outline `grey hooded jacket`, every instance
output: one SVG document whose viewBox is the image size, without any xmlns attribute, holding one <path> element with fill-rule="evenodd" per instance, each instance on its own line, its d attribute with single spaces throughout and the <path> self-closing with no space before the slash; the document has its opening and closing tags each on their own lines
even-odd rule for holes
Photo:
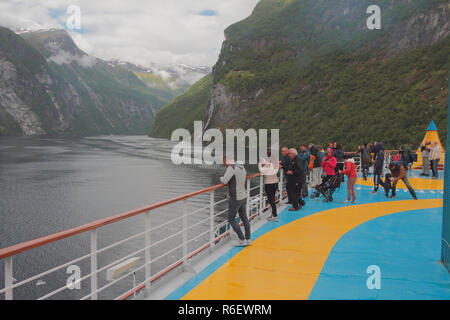
<svg viewBox="0 0 450 320">
<path fill-rule="evenodd" d="M 247 194 L 245 186 L 246 182 L 246 176 L 247 174 L 243 164 L 237 163 L 232 163 L 227 169 L 223 177 L 220 178 L 220 181 L 228 186 L 228 193 L 230 200 L 243 200 L 247 198 Z"/>
</svg>

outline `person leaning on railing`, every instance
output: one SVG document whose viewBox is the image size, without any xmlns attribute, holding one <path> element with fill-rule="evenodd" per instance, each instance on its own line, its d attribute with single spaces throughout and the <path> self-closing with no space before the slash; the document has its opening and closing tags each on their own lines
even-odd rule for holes
<svg viewBox="0 0 450 320">
<path fill-rule="evenodd" d="M 247 246 L 251 245 L 250 237 L 251 237 L 250 223 L 249 223 L 246 211 L 247 193 L 245 187 L 247 173 L 243 164 L 234 161 L 231 157 L 227 157 L 224 161 L 227 169 L 223 177 L 219 180 L 228 187 L 229 204 L 228 217 L 228 221 L 231 226 L 238 236 L 240 240 L 236 246 Z M 239 225 L 236 221 L 236 215 L 238 214 L 244 226 L 245 237 Z"/>
<path fill-rule="evenodd" d="M 267 220 L 276 222 L 279 221 L 277 214 L 277 208 L 275 198 L 276 192 L 278 188 L 278 182 L 279 182 L 277 173 L 278 171 L 278 165 L 275 160 L 271 156 L 271 151 L 267 152 L 268 159 L 262 159 L 258 164 L 258 168 L 263 176 L 264 182 L 264 188 L 267 198 L 272 210 L 271 215 Z"/>
</svg>

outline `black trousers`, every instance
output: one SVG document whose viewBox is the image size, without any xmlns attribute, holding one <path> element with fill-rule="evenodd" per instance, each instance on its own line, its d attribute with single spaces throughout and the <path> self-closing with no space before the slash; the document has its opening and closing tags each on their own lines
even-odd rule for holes
<svg viewBox="0 0 450 320">
<path fill-rule="evenodd" d="M 298 181 L 294 178 L 289 177 L 287 181 L 286 188 L 287 188 L 288 196 L 290 192 L 291 194 L 292 202 L 290 202 L 293 206 L 294 208 L 298 208 L 303 206 L 302 193 L 302 187 L 303 189 L 302 183 Z"/>
<path fill-rule="evenodd" d="M 381 172 L 375 171 L 374 172 L 374 190 L 377 191 L 380 184 L 383 188 L 385 187 L 385 183 L 383 181 L 381 177 Z"/>
<path fill-rule="evenodd" d="M 344 169 L 345 164 L 343 163 L 337 163 L 336 166 L 336 173 L 340 172 L 338 171 L 343 171 Z M 344 179 L 344 175 L 342 175 L 341 181 L 343 182 L 345 181 Z"/>
<path fill-rule="evenodd" d="M 361 166 L 362 170 L 363 178 L 364 179 L 366 180 L 368 176 L 368 173 L 370 165 L 368 162 L 362 162 Z"/>
<path fill-rule="evenodd" d="M 276 183 L 272 184 L 265 184 L 265 187 L 264 185 L 266 196 L 267 194 L 268 201 L 272 209 L 272 215 L 273 217 L 277 217 L 277 208 L 275 200 L 275 195 L 278 188 L 278 184 Z"/>
</svg>

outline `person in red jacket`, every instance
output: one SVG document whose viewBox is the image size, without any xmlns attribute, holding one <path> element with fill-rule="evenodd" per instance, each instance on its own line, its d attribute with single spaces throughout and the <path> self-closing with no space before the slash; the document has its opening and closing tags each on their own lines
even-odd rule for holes
<svg viewBox="0 0 450 320">
<path fill-rule="evenodd" d="M 340 171 L 341 174 L 344 174 L 348 176 L 347 187 L 348 191 L 348 195 L 347 200 L 345 203 L 350 203 L 350 200 L 353 205 L 356 201 L 356 199 L 355 186 L 357 178 L 357 174 L 354 159 L 347 155 L 345 155 L 344 158 L 346 160 L 345 165 L 345 169 L 344 171 Z"/>
<path fill-rule="evenodd" d="M 325 173 L 326 173 L 326 177 L 324 178 L 322 183 L 326 182 L 327 181 L 333 176 L 336 174 L 336 170 L 337 160 L 334 156 L 333 153 L 333 149 L 329 148 L 326 153 L 326 155 L 322 163 L 322 167 Z"/>
</svg>

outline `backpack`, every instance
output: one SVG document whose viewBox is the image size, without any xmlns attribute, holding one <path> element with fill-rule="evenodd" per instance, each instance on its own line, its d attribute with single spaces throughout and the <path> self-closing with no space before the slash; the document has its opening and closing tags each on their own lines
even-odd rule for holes
<svg viewBox="0 0 450 320">
<path fill-rule="evenodd" d="M 311 154 L 309 164 L 308 163 L 308 168 L 309 170 L 313 170 L 314 166 L 314 163 L 316 158 L 313 154 L 312 156 Z"/>
</svg>

